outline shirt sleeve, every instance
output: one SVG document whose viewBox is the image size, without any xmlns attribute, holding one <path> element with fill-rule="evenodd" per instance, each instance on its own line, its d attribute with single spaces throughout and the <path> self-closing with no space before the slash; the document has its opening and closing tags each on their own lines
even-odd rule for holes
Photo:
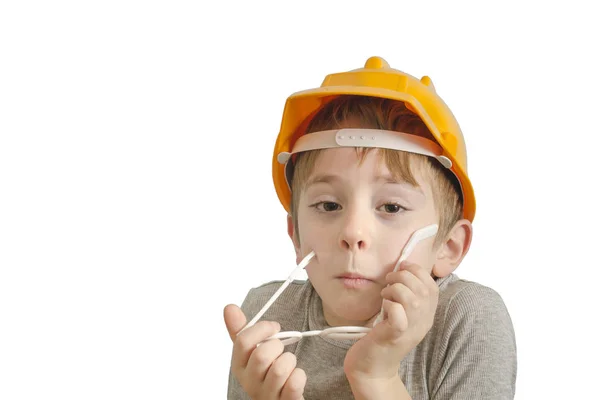
<svg viewBox="0 0 600 400">
<path fill-rule="evenodd" d="M 514 399 L 517 367 L 516 344 L 513 326 L 509 313 L 500 295 L 492 289 L 482 285 L 472 284 L 462 289 L 453 296 L 446 310 L 443 329 L 437 344 L 432 369 L 435 373 L 431 374 L 429 383 L 431 399 L 439 400 L 458 399 L 501 400 Z"/>
</svg>

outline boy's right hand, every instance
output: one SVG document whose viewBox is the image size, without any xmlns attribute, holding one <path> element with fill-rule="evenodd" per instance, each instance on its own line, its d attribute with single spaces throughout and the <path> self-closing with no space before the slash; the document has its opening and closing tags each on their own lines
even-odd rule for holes
<svg viewBox="0 0 600 400">
<path fill-rule="evenodd" d="M 246 324 L 246 317 L 240 308 L 231 304 L 224 308 L 224 320 L 231 339 L 234 343 L 232 355 L 231 369 L 234 375 L 245 391 L 253 400 L 273 399 L 282 400 L 294 400 L 303 399 L 303 394 L 306 381 L 306 374 L 302 369 L 296 368 L 296 356 L 289 352 L 283 353 L 284 347 L 280 340 L 270 340 L 257 347 L 258 343 L 277 333 L 281 328 L 277 322 L 261 321 L 237 335 Z"/>
</svg>

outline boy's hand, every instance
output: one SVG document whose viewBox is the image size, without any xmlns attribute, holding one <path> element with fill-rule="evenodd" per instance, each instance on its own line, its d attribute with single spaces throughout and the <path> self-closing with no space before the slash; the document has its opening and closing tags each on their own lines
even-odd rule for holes
<svg viewBox="0 0 600 400">
<path fill-rule="evenodd" d="M 257 344 L 278 332 L 281 328 L 277 322 L 262 321 L 238 334 L 246 324 L 246 318 L 240 308 L 234 305 L 227 305 L 224 310 L 224 320 L 231 339 L 234 343 L 232 355 L 231 370 L 234 375 L 245 391 L 253 400 L 272 399 L 292 400 L 303 399 L 303 393 L 306 382 L 306 374 L 302 369 L 296 368 L 296 356 L 289 352 L 283 353 L 284 347 L 280 340 L 270 340 L 257 347 Z"/>
<path fill-rule="evenodd" d="M 351 384 L 355 382 L 384 382 L 397 378 L 401 361 L 424 337 L 431 328 L 433 323 L 438 301 L 439 288 L 429 272 L 417 265 L 404 262 L 397 271 L 389 273 L 385 278 L 389 285 L 382 290 L 383 308 L 388 317 L 375 326 L 370 332 L 351 347 L 345 357 L 344 370 Z"/>
</svg>

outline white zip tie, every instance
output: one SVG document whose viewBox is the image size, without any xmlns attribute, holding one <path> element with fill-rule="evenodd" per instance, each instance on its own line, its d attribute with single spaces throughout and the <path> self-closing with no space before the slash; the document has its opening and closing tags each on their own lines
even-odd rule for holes
<svg viewBox="0 0 600 400">
<path fill-rule="evenodd" d="M 274 302 L 291 282 L 301 273 L 315 255 L 314 251 L 311 251 L 298 265 L 292 272 L 286 280 L 256 315 L 238 334 L 250 327 L 254 325 L 270 307 Z"/>
</svg>

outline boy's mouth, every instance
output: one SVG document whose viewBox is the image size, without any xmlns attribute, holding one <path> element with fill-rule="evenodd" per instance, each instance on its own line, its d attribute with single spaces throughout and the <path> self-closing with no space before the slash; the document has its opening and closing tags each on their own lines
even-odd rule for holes
<svg viewBox="0 0 600 400">
<path fill-rule="evenodd" d="M 362 275 L 354 273 L 346 273 L 336 277 L 342 284 L 345 288 L 352 289 L 359 289 L 367 287 L 374 283 L 372 280 Z"/>
</svg>

